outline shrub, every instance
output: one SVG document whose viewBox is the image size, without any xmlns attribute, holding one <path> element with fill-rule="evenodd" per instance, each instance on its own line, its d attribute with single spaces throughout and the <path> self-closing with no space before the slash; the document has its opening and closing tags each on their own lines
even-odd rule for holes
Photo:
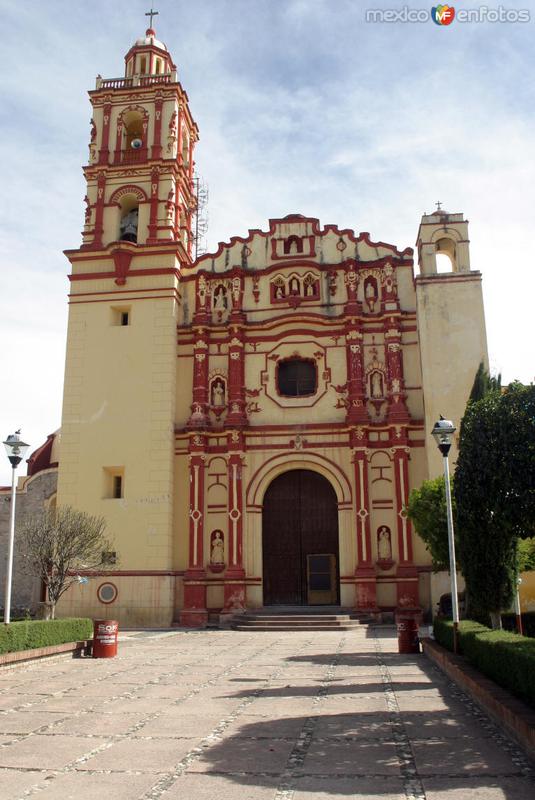
<svg viewBox="0 0 535 800">
<path fill-rule="evenodd" d="M 522 614 L 522 624 L 524 636 L 535 638 L 535 612 L 526 612 Z M 505 614 L 502 614 L 502 623 L 505 630 L 512 631 L 516 631 L 516 616 L 512 613 Z"/>
<path fill-rule="evenodd" d="M 81 618 L 66 618 L 68 619 L 42 620 L 27 620 L 6 625 L 0 627 L 0 654 L 55 645 L 70 642 L 84 640 L 92 637 L 93 629 L 92 620 Z"/>
<path fill-rule="evenodd" d="M 469 619 L 459 623 L 459 650 L 473 666 L 486 676 L 535 707 L 535 640 L 503 630 L 492 630 Z M 437 619 L 434 625 L 435 639 L 447 649 L 453 649 L 453 625 L 452 621 Z"/>
</svg>

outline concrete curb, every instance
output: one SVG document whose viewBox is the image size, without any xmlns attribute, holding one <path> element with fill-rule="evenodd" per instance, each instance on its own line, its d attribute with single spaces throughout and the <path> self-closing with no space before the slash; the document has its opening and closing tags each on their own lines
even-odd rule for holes
<svg viewBox="0 0 535 800">
<path fill-rule="evenodd" d="M 464 691 L 469 694 L 479 706 L 511 735 L 526 751 L 531 758 L 535 758 L 535 711 L 512 694 L 484 676 L 467 662 L 462 656 L 456 656 L 433 640 L 425 638 L 421 640 L 423 653 L 441 669 Z"/>
<path fill-rule="evenodd" d="M 2 654 L 0 656 L 0 668 L 21 663 L 63 654 L 80 654 L 84 651 L 87 651 L 93 640 L 84 640 L 82 641 L 71 642 L 50 646 Z"/>
</svg>

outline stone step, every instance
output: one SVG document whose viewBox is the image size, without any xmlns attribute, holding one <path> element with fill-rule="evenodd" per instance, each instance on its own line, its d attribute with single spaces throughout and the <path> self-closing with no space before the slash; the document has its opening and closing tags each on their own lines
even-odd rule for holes
<svg viewBox="0 0 535 800">
<path fill-rule="evenodd" d="M 301 621 L 305 622 L 318 620 L 321 621 L 345 621 L 354 618 L 349 615 L 266 615 L 248 614 L 246 615 L 241 615 L 240 619 L 256 620 L 263 621 L 288 621 L 297 622 Z"/>
<path fill-rule="evenodd" d="M 232 624 L 238 624 L 249 627 L 254 627 L 261 626 L 265 627 L 278 626 L 291 626 L 297 628 L 306 628 L 312 625 L 320 625 L 323 627 L 330 627 L 337 628 L 345 625 L 358 626 L 362 623 L 358 621 L 346 620 L 336 620 L 326 621 L 318 620 L 304 621 L 268 620 L 270 621 L 256 620 L 238 619 L 232 621 Z"/>
<path fill-rule="evenodd" d="M 350 623 L 343 625 L 326 625 L 312 624 L 305 626 L 298 626 L 290 624 L 274 624 L 270 626 L 263 625 L 259 623 L 255 625 L 245 625 L 235 623 L 231 624 L 231 628 L 236 631 L 259 632 L 287 632 L 330 631 L 345 631 L 354 630 L 359 627 L 359 623 Z"/>
</svg>

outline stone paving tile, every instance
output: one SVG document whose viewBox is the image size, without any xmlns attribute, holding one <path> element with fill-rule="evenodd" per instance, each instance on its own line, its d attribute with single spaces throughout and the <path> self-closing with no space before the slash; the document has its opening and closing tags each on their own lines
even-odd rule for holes
<svg viewBox="0 0 535 800">
<path fill-rule="evenodd" d="M 414 740 L 435 738 L 446 739 L 465 737 L 480 739 L 489 737 L 491 733 L 485 730 L 478 721 L 465 711 L 462 715 L 453 716 L 447 711 L 428 714 L 403 712 L 400 717 L 410 738 Z"/>
<path fill-rule="evenodd" d="M 83 772 L 71 772 L 66 774 L 54 776 L 43 789 L 36 794 L 36 798 L 47 800 L 94 800 L 99 797 L 105 800 L 138 800 L 149 790 L 154 782 L 154 775 L 142 774 L 132 775 L 123 773 L 119 774 L 94 774 Z M 2 795 L 2 800 L 6 799 Z"/>
<path fill-rule="evenodd" d="M 40 771 L 20 771 L 16 769 L 0 769 L 0 795 L 3 800 L 19 800 L 26 791 L 39 784 L 45 785 L 48 778 L 53 777 L 51 773 Z"/>
<path fill-rule="evenodd" d="M 144 719 L 146 715 L 138 714 L 108 714 L 96 712 L 89 712 L 69 717 L 49 730 L 41 732 L 46 735 L 67 734 L 101 736 L 107 737 L 119 734 L 124 734 L 135 724 Z"/>
<path fill-rule="evenodd" d="M 11 709 L 17 708 L 24 704 L 31 703 L 41 703 L 47 698 L 43 695 L 31 694 L 19 694 L 11 693 L 9 694 L 0 695 L 0 711 L 7 711 Z"/>
<path fill-rule="evenodd" d="M 105 743 L 106 739 L 86 738 L 73 736 L 67 737 L 57 736 L 53 742 L 49 736 L 36 734 L 29 737 L 0 748 L 0 767 L 12 767 L 49 770 L 60 769 L 72 761 L 81 757 L 100 745 Z"/>
<path fill-rule="evenodd" d="M 319 719 L 315 728 L 315 733 L 318 738 L 340 737 L 363 738 L 368 740 L 380 738 L 385 739 L 391 739 L 393 734 L 390 714 L 386 712 L 380 713 L 376 712 L 367 714 L 354 714 L 350 713 L 334 714 L 328 713 L 328 707 L 324 707 L 325 712 Z"/>
<path fill-rule="evenodd" d="M 274 797 L 278 783 L 278 778 L 270 777 L 229 776 L 187 773 L 181 776 L 172 787 L 163 793 L 160 800 L 237 800 L 270 800 Z"/>
<path fill-rule="evenodd" d="M 57 722 L 63 719 L 65 715 L 60 713 L 53 713 L 29 710 L 0 714 L 0 734 L 8 733 L 27 734 L 35 731 L 40 728 Z"/>
<path fill-rule="evenodd" d="M 169 701 L 162 698 L 138 698 L 134 696 L 114 699 L 107 702 L 97 703 L 91 703 L 92 708 L 95 712 L 121 714 L 127 713 L 132 714 L 149 714 L 157 711 L 162 712 L 169 708 Z"/>
<path fill-rule="evenodd" d="M 230 773 L 244 772 L 257 773 L 282 773 L 294 746 L 293 741 L 275 740 L 259 743 L 249 739 L 232 738 L 216 743 L 205 751 L 200 759 L 196 761 L 188 768 L 188 772 L 207 772 Z"/>
<path fill-rule="evenodd" d="M 423 778 L 426 795 L 426 800 L 531 800 L 535 795 L 535 782 L 530 787 L 525 779 L 515 778 L 505 778 L 465 777 L 463 778 Z"/>
<path fill-rule="evenodd" d="M 181 739 L 131 739 L 116 742 L 113 746 L 93 756 L 83 763 L 77 769 L 90 770 L 138 771 L 151 773 L 166 772 L 172 769 L 194 745 L 191 740 Z"/>
<path fill-rule="evenodd" d="M 421 775 L 447 775 L 480 774 L 491 773 L 520 774 L 520 770 L 507 752 L 502 749 L 499 745 L 488 739 L 474 743 L 471 739 L 460 738 L 451 740 L 425 741 L 412 741 L 412 748 L 417 769 Z"/>
<path fill-rule="evenodd" d="M 292 800 L 327 800 L 331 798 L 344 798 L 344 800 L 407 800 L 401 778 L 369 778 L 360 776 L 350 779 L 330 776 L 328 777 L 311 777 L 299 778 L 296 783 L 296 789 Z"/>
<path fill-rule="evenodd" d="M 110 660 L 77 659 L 28 665 L 0 672 L 0 699 L 23 708 L 19 712 L 0 712 L 0 800 L 21 800 L 24 795 L 61 800 L 101 797 L 121 800 L 279 800 L 322 800 L 327 797 L 369 800 L 530 800 L 535 797 L 534 769 L 516 747 L 423 656 L 399 656 L 393 630 L 364 628 L 349 632 L 279 634 L 220 632 L 145 632 L 120 644 L 120 657 Z"/>
<path fill-rule="evenodd" d="M 305 773 L 310 775 L 319 774 L 327 775 L 338 774 L 354 774 L 399 776 L 399 764 L 396 752 L 396 748 L 393 743 L 373 742 L 362 740 L 358 742 L 335 739 L 318 742 L 312 742 L 305 759 L 303 769 Z"/>
<path fill-rule="evenodd" d="M 216 727 L 220 720 L 221 716 L 210 716 L 206 713 L 200 714 L 182 714 L 181 709 L 177 708 L 171 713 L 163 714 L 143 724 L 134 735 L 142 737 L 159 737 L 198 738 L 207 735 Z"/>
</svg>

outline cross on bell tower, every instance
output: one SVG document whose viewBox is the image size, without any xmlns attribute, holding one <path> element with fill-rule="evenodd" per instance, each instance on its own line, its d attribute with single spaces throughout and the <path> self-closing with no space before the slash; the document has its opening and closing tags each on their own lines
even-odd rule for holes
<svg viewBox="0 0 535 800">
<path fill-rule="evenodd" d="M 160 14 L 159 13 L 158 11 L 153 11 L 152 6 L 150 11 L 145 13 L 145 16 L 150 16 L 149 27 L 151 30 L 153 27 L 153 17 Z"/>
</svg>

